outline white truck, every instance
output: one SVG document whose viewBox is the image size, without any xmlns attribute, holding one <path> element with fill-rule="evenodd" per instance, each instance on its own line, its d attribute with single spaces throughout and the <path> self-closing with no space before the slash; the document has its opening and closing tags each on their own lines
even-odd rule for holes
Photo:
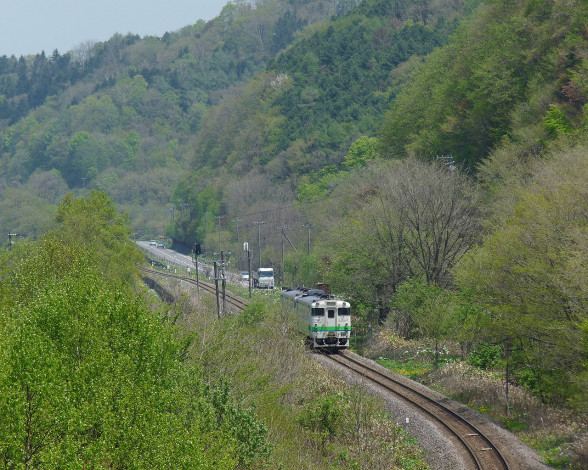
<svg viewBox="0 0 588 470">
<path fill-rule="evenodd" d="M 254 274 L 253 279 L 254 277 L 254 286 L 259 289 L 274 289 L 274 272 L 273 268 L 259 268 Z"/>
</svg>

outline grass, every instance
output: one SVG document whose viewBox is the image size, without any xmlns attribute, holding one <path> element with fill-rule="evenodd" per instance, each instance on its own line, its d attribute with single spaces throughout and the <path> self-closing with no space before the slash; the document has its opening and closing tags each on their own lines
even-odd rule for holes
<svg viewBox="0 0 588 470">
<path fill-rule="evenodd" d="M 504 391 L 504 378 L 501 370 L 481 370 L 460 361 L 458 352 L 447 348 L 441 358 L 442 365 L 436 370 L 433 366 L 432 351 L 426 345 L 418 342 L 401 340 L 388 332 L 377 337 L 362 350 L 364 354 L 390 370 L 420 382 L 490 417 L 541 454 L 545 462 L 554 468 L 567 469 L 579 469 L 588 468 L 588 423 L 585 416 L 579 416 L 566 409 L 551 408 L 543 404 L 523 388 L 510 384 L 509 389 L 509 410 L 506 414 Z"/>
<path fill-rule="evenodd" d="M 268 427 L 268 439 L 275 449 L 263 468 L 274 470 L 321 468 L 327 470 L 372 470 L 388 468 L 428 469 L 417 441 L 404 436 L 404 431 L 388 413 L 383 412 L 384 406 L 362 386 L 346 384 L 337 373 L 320 366 L 308 352 L 299 337 L 293 332 L 295 327 L 279 306 L 279 291 L 253 291 L 254 311 L 244 315 L 226 315 L 220 320 L 216 319 L 214 302 L 211 296 L 194 296 L 188 284 L 169 279 L 166 286 L 176 292 L 178 298 L 185 300 L 177 306 L 183 312 L 181 324 L 185 330 L 197 332 L 189 353 L 189 358 L 202 364 L 203 380 L 212 384 L 223 378 L 229 378 L 232 394 L 245 406 L 253 406 L 257 415 Z M 248 290 L 231 287 L 231 291 L 244 297 Z"/>
<path fill-rule="evenodd" d="M 375 360 L 376 362 L 394 372 L 401 375 L 406 376 L 414 380 L 418 380 L 419 377 L 422 377 L 429 373 L 433 367 L 433 363 L 417 363 L 410 361 L 404 363 L 400 361 L 381 357 Z"/>
</svg>

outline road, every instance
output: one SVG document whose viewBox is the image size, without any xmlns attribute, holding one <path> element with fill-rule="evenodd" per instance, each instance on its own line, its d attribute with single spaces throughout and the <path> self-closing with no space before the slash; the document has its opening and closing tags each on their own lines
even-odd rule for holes
<svg viewBox="0 0 588 470">
<path fill-rule="evenodd" d="M 173 266 L 185 269 L 189 269 L 193 272 L 195 267 L 192 257 L 164 247 L 159 247 L 151 245 L 149 241 L 136 241 L 137 245 L 144 251 L 166 264 L 171 268 Z M 232 284 L 239 285 L 244 287 L 248 286 L 247 281 L 242 280 L 239 274 L 233 273 L 227 270 L 225 272 L 226 282 Z M 203 275 L 209 280 L 213 278 L 214 270 L 213 266 L 198 260 L 198 272 Z M 219 265 L 220 268 L 220 260 Z"/>
</svg>

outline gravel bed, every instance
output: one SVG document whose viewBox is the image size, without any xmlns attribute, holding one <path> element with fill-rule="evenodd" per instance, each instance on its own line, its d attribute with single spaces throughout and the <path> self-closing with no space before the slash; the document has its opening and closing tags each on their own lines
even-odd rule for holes
<svg viewBox="0 0 588 470">
<path fill-rule="evenodd" d="M 339 370 L 343 379 L 348 383 L 363 384 L 369 390 L 383 399 L 387 411 L 395 417 L 397 423 L 403 427 L 410 435 L 419 440 L 420 446 L 424 450 L 427 462 L 432 469 L 439 470 L 469 470 L 453 446 L 452 442 L 441 428 L 420 414 L 411 406 L 400 399 L 389 396 L 384 390 L 318 354 L 314 354 L 315 359 L 325 366 Z M 539 454 L 523 443 L 515 436 L 502 428 L 485 416 L 426 387 L 403 376 L 402 379 L 416 388 L 436 397 L 440 401 L 465 415 L 482 430 L 497 435 L 501 446 L 501 451 L 508 460 L 512 470 L 547 470 L 551 468 L 543 463 Z M 383 368 L 373 361 L 363 358 L 362 360 L 390 373 L 388 369 Z"/>
</svg>

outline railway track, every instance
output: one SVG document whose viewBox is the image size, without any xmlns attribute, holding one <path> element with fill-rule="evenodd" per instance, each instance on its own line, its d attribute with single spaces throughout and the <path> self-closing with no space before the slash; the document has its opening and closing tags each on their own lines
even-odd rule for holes
<svg viewBox="0 0 588 470">
<path fill-rule="evenodd" d="M 211 295 L 216 295 L 216 288 L 215 284 L 200 280 L 198 282 L 194 279 L 184 277 L 169 273 L 162 272 L 140 266 L 139 270 L 150 277 L 157 277 L 162 278 L 175 279 L 192 285 L 196 288 L 202 289 L 205 292 L 213 294 Z M 227 291 L 225 293 L 224 302 L 231 307 L 230 311 L 241 311 L 250 303 L 246 300 Z"/>
<path fill-rule="evenodd" d="M 407 382 L 364 361 L 358 356 L 349 351 L 343 351 L 338 354 L 327 355 L 328 360 L 332 361 L 382 388 L 387 392 L 408 403 L 412 407 L 416 408 L 421 415 L 425 415 L 439 426 L 454 444 L 456 449 L 461 455 L 466 469 L 487 470 L 510 470 L 508 463 L 497 447 L 493 442 L 494 437 L 488 435 L 448 406 L 440 402 L 437 398 L 417 390 Z"/>
<path fill-rule="evenodd" d="M 396 398 L 406 402 L 420 414 L 435 422 L 444 432 L 452 442 L 456 450 L 461 454 L 465 468 L 474 470 L 515 470 L 510 467 L 494 441 L 499 441 L 498 437 L 489 435 L 449 406 L 443 403 L 439 398 L 417 390 L 412 384 L 395 375 L 364 361 L 361 357 L 345 349 L 337 354 L 324 354 L 327 359 L 377 385 Z M 151 277 L 170 278 L 191 284 L 196 288 L 197 284 L 196 280 L 168 273 L 159 272 L 148 268 L 140 267 L 141 271 Z M 231 306 L 233 311 L 243 310 L 250 302 L 240 297 L 226 292 L 225 302 Z M 208 282 L 198 281 L 199 288 L 213 295 L 217 294 L 215 284 Z"/>
</svg>

